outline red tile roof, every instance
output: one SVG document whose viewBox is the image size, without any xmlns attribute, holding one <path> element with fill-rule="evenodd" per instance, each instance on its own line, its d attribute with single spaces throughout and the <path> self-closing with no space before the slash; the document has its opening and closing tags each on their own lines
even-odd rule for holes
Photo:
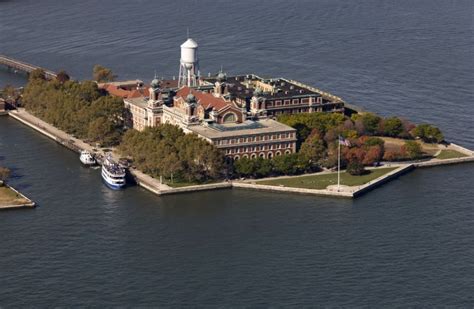
<svg viewBox="0 0 474 309">
<path fill-rule="evenodd" d="M 231 102 L 227 102 L 221 98 L 216 97 L 212 94 L 199 91 L 190 88 L 185 86 L 179 89 L 175 97 L 181 97 L 184 101 L 190 93 L 194 95 L 199 105 L 203 106 L 206 109 L 213 108 L 218 111 L 228 106 L 232 106 Z"/>
<path fill-rule="evenodd" d="M 107 91 L 110 95 L 119 97 L 124 98 L 130 98 L 147 97 L 149 96 L 149 92 L 148 87 L 144 87 L 139 90 L 138 89 L 128 90 L 110 84 L 106 84 L 101 88 Z"/>
</svg>

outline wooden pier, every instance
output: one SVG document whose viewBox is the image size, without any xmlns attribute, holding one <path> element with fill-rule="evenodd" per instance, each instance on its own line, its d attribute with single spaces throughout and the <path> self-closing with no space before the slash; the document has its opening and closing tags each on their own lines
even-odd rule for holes
<svg viewBox="0 0 474 309">
<path fill-rule="evenodd" d="M 40 69 L 44 71 L 45 73 L 45 77 L 48 79 L 52 79 L 56 78 L 57 74 L 54 72 L 38 66 L 34 65 L 9 57 L 0 54 L 0 65 L 3 65 L 9 68 L 14 70 L 23 72 L 28 74 L 35 70 Z"/>
</svg>

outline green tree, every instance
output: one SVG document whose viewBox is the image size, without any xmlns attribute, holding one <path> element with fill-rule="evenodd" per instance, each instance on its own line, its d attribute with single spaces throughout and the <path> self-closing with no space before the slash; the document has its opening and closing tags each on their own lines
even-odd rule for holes
<svg viewBox="0 0 474 309">
<path fill-rule="evenodd" d="M 360 162 L 356 160 L 355 160 L 348 163 L 346 171 L 351 175 L 357 176 L 362 175 L 366 173 L 366 171 L 363 164 Z"/>
<path fill-rule="evenodd" d="M 279 174 L 287 175 L 291 175 L 295 174 L 299 172 L 299 159 L 298 154 L 285 154 L 287 155 L 278 156 L 273 159 L 273 163 L 275 172 Z"/>
<path fill-rule="evenodd" d="M 260 178 L 269 176 L 272 172 L 273 168 L 273 164 L 272 160 L 268 159 L 258 158 L 256 159 L 257 163 L 257 167 L 255 173 L 256 177 Z"/>
<path fill-rule="evenodd" d="M 365 133 L 368 135 L 376 135 L 378 132 L 381 119 L 380 117 L 372 113 L 365 113 L 363 114 L 362 114 L 360 119 L 362 120 L 363 125 L 365 129 Z"/>
<path fill-rule="evenodd" d="M 416 159 L 421 157 L 422 155 L 422 149 L 419 143 L 415 141 L 406 141 L 404 145 L 402 147 L 402 152 L 406 153 L 409 159 Z"/>
<path fill-rule="evenodd" d="M 256 175 L 256 172 L 259 166 L 258 165 L 258 160 L 255 159 L 243 158 L 234 162 L 234 164 L 235 172 L 241 177 L 251 177 Z"/>
<path fill-rule="evenodd" d="M 23 93 L 23 104 L 29 112 L 63 130 L 80 138 L 99 142 L 107 146 L 117 144 L 123 131 L 124 123 L 124 109 L 123 101 L 119 98 L 104 95 L 99 91 L 95 82 L 87 81 L 82 82 L 68 81 L 61 82 L 57 80 L 53 80 L 49 81 L 31 77 Z"/>
<path fill-rule="evenodd" d="M 413 137 L 417 137 L 428 143 L 441 143 L 444 139 L 444 137 L 442 133 L 439 128 L 436 127 L 428 124 L 421 124 L 412 129 L 410 133 Z"/>
<path fill-rule="evenodd" d="M 100 65 L 95 65 L 93 69 L 93 80 L 94 80 L 100 83 L 109 82 L 110 82 L 114 81 L 116 77 L 113 73 L 111 69 L 105 67 Z"/>
<path fill-rule="evenodd" d="M 399 118 L 395 117 L 391 117 L 384 120 L 383 121 L 383 133 L 385 136 L 396 137 L 400 135 L 403 131 L 404 127 L 402 122 Z"/>
</svg>

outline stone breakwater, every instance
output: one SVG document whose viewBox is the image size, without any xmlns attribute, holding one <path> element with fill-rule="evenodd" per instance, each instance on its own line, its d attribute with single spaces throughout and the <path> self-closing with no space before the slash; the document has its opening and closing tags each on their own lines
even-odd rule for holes
<svg viewBox="0 0 474 309">
<path fill-rule="evenodd" d="M 450 144 L 448 148 L 456 150 L 466 155 L 466 157 L 449 159 L 432 159 L 428 161 L 394 164 L 398 168 L 361 186 L 340 186 L 339 190 L 334 185 L 322 190 L 256 184 L 254 181 L 235 181 L 173 188 L 148 175 L 136 169 L 130 168 L 129 171 L 138 185 L 158 195 L 162 195 L 195 192 L 209 190 L 237 188 L 277 192 L 308 194 L 336 197 L 349 198 L 354 198 L 370 191 L 385 183 L 417 168 L 461 163 L 474 162 L 474 152 L 458 145 Z M 62 131 L 34 116 L 22 109 L 14 111 L 10 111 L 9 115 L 13 118 L 30 127 L 42 134 L 54 140 L 64 146 L 76 152 L 84 149 L 93 152 L 104 155 L 103 151 L 94 149 L 94 147 Z M 115 160 L 118 160 L 118 154 L 114 152 L 113 156 Z M 298 176 L 287 176 L 290 177 L 300 177 Z"/>
</svg>

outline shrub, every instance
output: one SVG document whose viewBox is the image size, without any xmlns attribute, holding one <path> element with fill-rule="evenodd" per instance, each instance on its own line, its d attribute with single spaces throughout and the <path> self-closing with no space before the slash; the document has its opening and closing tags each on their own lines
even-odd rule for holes
<svg viewBox="0 0 474 309">
<path fill-rule="evenodd" d="M 417 126 L 409 132 L 414 137 L 420 138 L 421 139 L 426 142 L 431 143 L 441 143 L 444 139 L 444 137 L 442 133 L 439 128 L 433 126 L 428 124 L 422 124 Z"/>
<path fill-rule="evenodd" d="M 396 137 L 400 135 L 403 131 L 403 124 L 401 120 L 399 118 L 395 117 L 391 117 L 383 120 L 383 133 L 385 136 Z"/>
<path fill-rule="evenodd" d="M 366 173 L 366 171 L 363 164 L 361 162 L 357 161 L 351 161 L 347 166 L 347 167 L 346 171 L 351 175 L 358 175 L 356 176 L 362 175 Z"/>
<path fill-rule="evenodd" d="M 421 157 L 422 155 L 422 150 L 420 144 L 415 141 L 406 141 L 404 145 L 402 147 L 402 151 L 405 152 L 406 152 L 407 157 L 410 159 L 416 159 Z"/>
</svg>

